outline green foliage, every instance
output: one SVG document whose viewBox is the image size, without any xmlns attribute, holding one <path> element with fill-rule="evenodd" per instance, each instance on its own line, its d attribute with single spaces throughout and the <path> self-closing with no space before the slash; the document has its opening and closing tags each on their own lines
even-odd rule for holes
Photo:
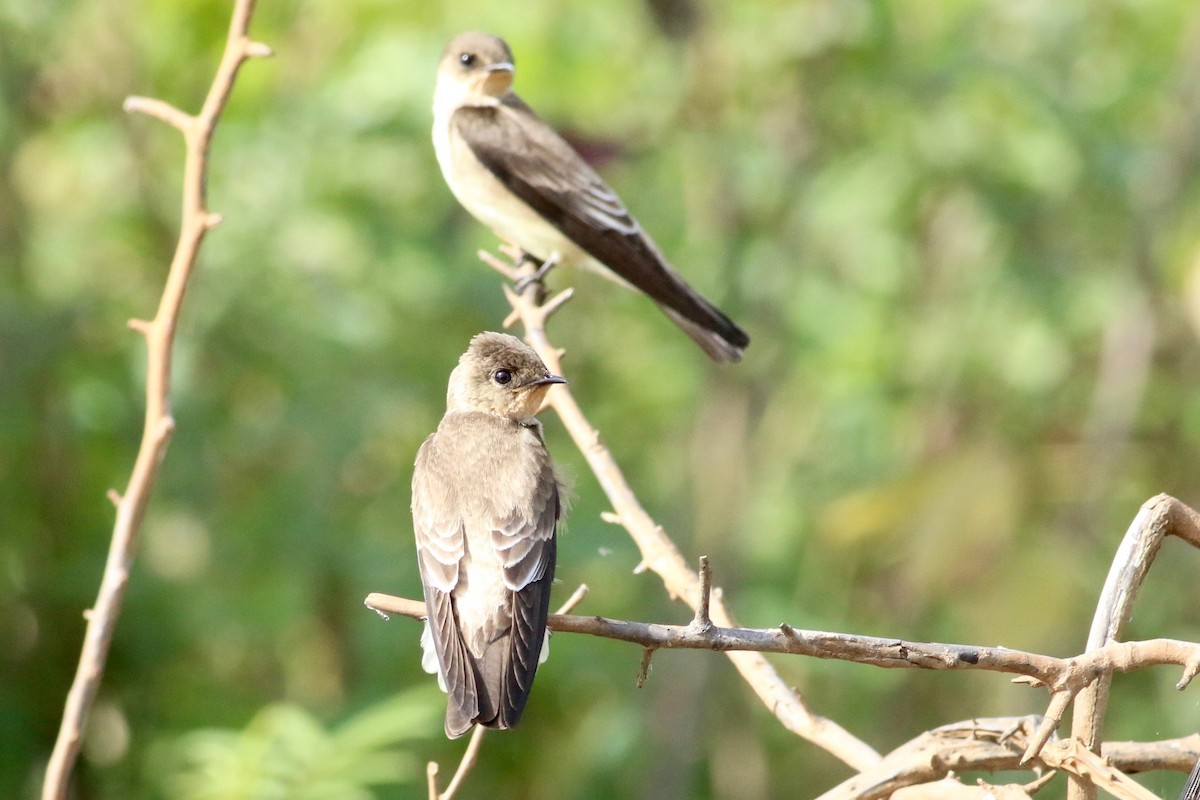
<svg viewBox="0 0 1200 800">
<path fill-rule="evenodd" d="M 1200 211 L 1197 4 L 1192 0 L 1135 3 L 827 0 L 677 3 L 462 0 L 261 0 L 252 31 L 278 54 L 246 66 L 212 147 L 211 206 L 226 219 L 208 238 L 181 317 L 173 394 L 176 429 L 154 496 L 77 785 L 83 800 L 148 800 L 190 791 L 165 775 L 197 776 L 270 745 L 314 777 L 339 773 L 303 754 L 346 733 L 313 727 L 433 681 L 420 670 L 417 623 L 380 620 L 360 605 L 370 590 L 419 597 L 406 488 L 415 451 L 442 413 L 447 375 L 472 334 L 499 326 L 507 311 L 496 277 L 473 257 L 495 239 L 459 209 L 440 178 L 430 142 L 432 76 L 444 41 L 470 27 L 506 35 L 517 57 L 517 90 L 552 123 L 613 153 L 599 168 L 681 271 L 753 336 L 744 364 L 715 368 L 642 298 L 589 275 L 556 271 L 549 282 L 578 292 L 550 326 L 575 393 L 645 503 L 691 558 L 706 553 L 740 621 L 1008 646 L 1063 655 L 1078 652 L 1116 543 L 1141 502 L 1161 490 L 1200 505 Z M 0 797 L 34 797 L 104 562 L 113 513 L 104 491 L 124 487 L 141 430 L 144 348 L 125 320 L 152 314 L 176 237 L 182 150 L 175 130 L 119 111 L 125 94 L 154 95 L 195 111 L 216 65 L 231 5 L 227 0 L 0 1 Z M 633 689 L 641 652 L 621 643 L 557 636 L 520 729 L 490 738 L 463 797 L 811 797 L 847 775 L 841 764 L 780 728 L 719 654 L 659 653 L 645 689 Z M 933 675 L 778 658 L 781 673 L 816 710 L 884 750 L 938 724 L 978 715 L 1042 712 L 1044 696 L 993 676 Z M 621 531 L 599 520 L 604 497 L 554 419 L 546 418 L 550 449 L 574 476 L 577 497 L 559 553 L 559 600 L 583 581 L 593 587 L 583 611 L 648 620 L 683 621 Z M 1120 739 L 1193 733 L 1197 700 L 1168 688 L 1177 676 L 1159 670 L 1117 678 L 1108 735 Z M 1154 568 L 1131 635 L 1200 638 L 1195 555 L 1169 545 Z M 463 746 L 440 736 L 441 697 L 414 694 L 410 734 L 335 751 L 387 754 L 396 774 L 428 759 L 454 764 Z M 373 784 L 375 756 L 347 790 L 411 798 L 419 784 Z M 658 28 L 648 6 L 693 9 L 692 24 Z"/>
<path fill-rule="evenodd" d="M 285 798 L 292 800 L 358 800 L 376 797 L 368 787 L 387 784 L 411 784 L 424 782 L 424 770 L 411 753 L 396 746 L 410 746 L 436 729 L 436 713 L 431 715 L 426 690 L 419 689 L 380 703 L 328 731 L 306 710 L 289 704 L 276 704 L 259 711 L 243 731 L 198 730 L 156 747 L 149 756 L 150 769 L 160 773 L 166 796 L 183 800 L 227 800 Z"/>
</svg>

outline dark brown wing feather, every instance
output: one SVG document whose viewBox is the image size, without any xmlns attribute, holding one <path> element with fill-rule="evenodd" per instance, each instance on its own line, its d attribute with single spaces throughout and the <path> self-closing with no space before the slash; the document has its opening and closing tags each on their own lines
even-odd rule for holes
<svg viewBox="0 0 1200 800">
<path fill-rule="evenodd" d="M 484 667 L 485 684 L 496 701 L 497 717 L 493 726 L 507 729 L 517 723 L 526 704 L 537 669 L 545 635 L 550 596 L 556 562 L 555 530 L 561 514 L 559 487 L 548 460 L 544 467 L 534 504 L 536 516 L 533 520 L 510 519 L 509 523 L 493 533 L 493 544 L 505 558 L 505 581 L 512 593 L 511 613 L 512 627 L 507 641 L 500 642 L 494 659 L 490 651 Z M 495 669 L 490 675 L 487 670 L 489 666 Z"/>
<path fill-rule="evenodd" d="M 477 660 L 468 649 L 461 630 L 453 593 L 459 582 L 461 562 L 466 552 L 466 539 L 462 521 L 452 509 L 437 506 L 429 501 L 445 494 L 428 462 L 437 434 L 432 435 L 419 451 L 413 482 L 413 520 L 431 635 L 448 694 L 445 730 L 450 739 L 459 737 L 477 723 L 488 727 L 507 728 L 516 724 L 524 710 L 535 675 L 544 638 L 556 558 L 555 530 L 562 513 L 560 487 L 548 456 L 544 452 L 535 497 L 531 498 L 532 519 L 516 512 L 497 522 L 490 542 L 503 561 L 505 585 L 510 590 L 512 626 L 506 635 L 499 636 Z"/>
<path fill-rule="evenodd" d="M 671 318 L 716 360 L 738 360 L 750 339 L 734 322 L 690 287 L 668 263 L 625 208 L 615 193 L 558 134 L 512 93 L 498 106 L 465 106 L 457 110 L 450 121 L 477 159 L 504 185 L 582 249 L 657 302 Z"/>
</svg>

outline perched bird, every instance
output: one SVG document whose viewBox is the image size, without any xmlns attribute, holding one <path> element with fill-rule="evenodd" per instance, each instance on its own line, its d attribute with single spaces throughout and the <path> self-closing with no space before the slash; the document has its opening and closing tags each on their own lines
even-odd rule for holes
<svg viewBox="0 0 1200 800">
<path fill-rule="evenodd" d="M 426 666 L 436 663 L 439 681 L 448 693 L 445 733 L 453 739 L 476 725 L 502 729 L 516 725 L 526 704 L 542 651 L 556 558 L 556 528 L 563 514 L 563 491 L 535 416 L 550 386 L 567 381 L 549 372 L 537 354 L 512 335 L 488 332 L 476 335 L 450 375 L 446 412 L 436 431 L 427 438 L 418 452 L 412 484 L 412 515 L 427 611 Z"/>
<path fill-rule="evenodd" d="M 738 361 L 749 342 L 747 334 L 682 280 L 615 194 L 575 150 L 511 90 L 515 70 L 510 49 L 502 39 L 482 33 L 463 33 L 451 41 L 442 54 L 435 91 L 433 137 L 438 163 L 453 194 L 472 215 L 532 256 L 547 263 L 561 261 L 598 269 L 631 285 L 654 300 L 662 311 L 717 361 Z"/>
</svg>

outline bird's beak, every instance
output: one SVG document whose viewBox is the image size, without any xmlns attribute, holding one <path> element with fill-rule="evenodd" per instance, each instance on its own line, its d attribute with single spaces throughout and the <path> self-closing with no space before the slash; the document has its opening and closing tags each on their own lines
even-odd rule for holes
<svg viewBox="0 0 1200 800">
<path fill-rule="evenodd" d="M 483 81 L 483 92 L 496 97 L 503 95 L 511 88 L 514 77 L 514 66 L 511 62 L 503 61 L 492 65 L 486 68 Z"/>
<path fill-rule="evenodd" d="M 542 378 L 531 381 L 525 385 L 530 388 L 531 388 L 556 384 L 566 384 L 569 382 L 564 377 L 552 374 L 550 374 Z"/>
</svg>

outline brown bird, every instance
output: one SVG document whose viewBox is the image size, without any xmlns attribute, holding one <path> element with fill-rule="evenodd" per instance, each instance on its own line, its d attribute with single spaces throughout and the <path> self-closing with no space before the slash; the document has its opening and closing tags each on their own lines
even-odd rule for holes
<svg viewBox="0 0 1200 800">
<path fill-rule="evenodd" d="M 412 484 L 412 514 L 427 611 L 424 664 L 435 669 L 448 696 L 444 731 L 454 739 L 476 724 L 503 729 L 516 725 L 526 704 L 543 649 L 556 556 L 556 528 L 563 514 L 562 487 L 543 440 L 541 424 L 534 418 L 550 386 L 567 381 L 550 373 L 536 353 L 512 335 L 483 332 L 474 337 L 450 377 L 446 412 L 436 431 L 427 438 L 418 452 Z"/>
<path fill-rule="evenodd" d="M 453 194 L 473 216 L 547 265 L 562 261 L 596 269 L 640 290 L 656 302 L 661 310 L 716 361 L 739 361 L 750 340 L 747 334 L 683 280 L 609 187 L 573 148 L 511 90 L 514 74 L 513 55 L 504 40 L 484 33 L 464 33 L 450 42 L 442 55 L 435 89 L 433 139 L 441 171 Z"/>
</svg>

